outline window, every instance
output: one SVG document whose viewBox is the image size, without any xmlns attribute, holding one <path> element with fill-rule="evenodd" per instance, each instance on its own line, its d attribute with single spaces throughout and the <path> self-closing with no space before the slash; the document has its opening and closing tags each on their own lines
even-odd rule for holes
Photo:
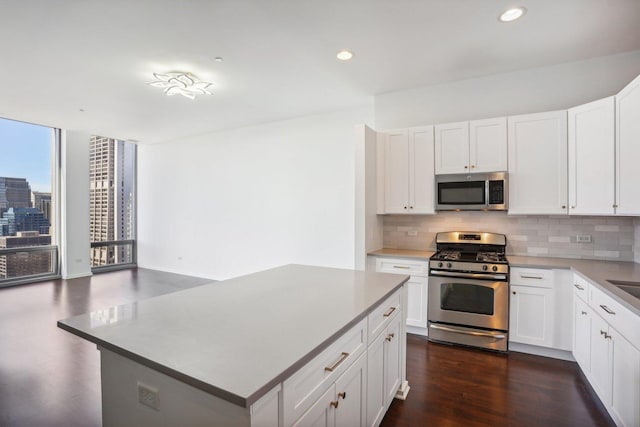
<svg viewBox="0 0 640 427">
<path fill-rule="evenodd" d="M 9 285 L 59 277 L 59 264 L 55 225 L 55 189 L 53 183 L 58 172 L 58 162 L 59 130 L 47 127 L 0 118 L 0 286 Z"/>
<path fill-rule="evenodd" d="M 90 140 L 90 211 L 91 267 L 94 272 L 111 269 L 132 267 L 136 265 L 135 247 L 135 185 L 136 163 L 136 146 L 128 142 L 99 136 L 92 136 Z"/>
</svg>

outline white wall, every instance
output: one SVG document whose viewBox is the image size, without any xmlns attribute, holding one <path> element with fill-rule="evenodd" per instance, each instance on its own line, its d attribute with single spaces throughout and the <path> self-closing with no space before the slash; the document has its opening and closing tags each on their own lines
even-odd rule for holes
<svg viewBox="0 0 640 427">
<path fill-rule="evenodd" d="M 342 111 L 220 132 L 160 145 L 140 145 L 138 149 L 138 265 L 145 267 L 217 279 L 223 279 L 288 263 L 298 263 L 347 268 L 354 268 L 354 190 L 355 184 L 354 125 L 371 121 L 371 108 Z"/>
<path fill-rule="evenodd" d="M 526 70 L 449 83 L 435 86 L 424 87 L 378 95 L 374 99 L 376 130 L 380 130 L 503 116 L 564 109 L 615 94 L 640 73 L 640 51 L 632 52 L 553 66 Z"/>
<path fill-rule="evenodd" d="M 61 232 L 61 276 L 66 279 L 91 275 L 90 260 L 89 187 L 89 133 L 69 130 L 63 130 L 61 134 L 61 159 L 60 194 L 61 206 L 61 218 L 60 222 Z"/>
</svg>

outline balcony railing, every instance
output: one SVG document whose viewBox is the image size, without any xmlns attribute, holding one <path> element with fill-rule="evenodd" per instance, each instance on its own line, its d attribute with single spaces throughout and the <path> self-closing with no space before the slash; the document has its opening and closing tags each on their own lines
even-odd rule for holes
<svg viewBox="0 0 640 427">
<path fill-rule="evenodd" d="M 0 248 L 0 287 L 46 280 L 56 279 L 60 277 L 58 250 L 57 246 L 48 246 L 37 246 L 13 248 Z"/>
<path fill-rule="evenodd" d="M 90 259 L 92 272 L 98 272 L 137 267 L 136 246 L 136 240 L 115 240 L 110 241 L 91 242 L 91 250 Z"/>
</svg>

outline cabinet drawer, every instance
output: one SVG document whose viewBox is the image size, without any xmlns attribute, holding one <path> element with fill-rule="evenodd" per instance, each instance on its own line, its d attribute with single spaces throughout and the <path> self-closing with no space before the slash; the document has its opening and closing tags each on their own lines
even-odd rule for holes
<svg viewBox="0 0 640 427">
<path fill-rule="evenodd" d="M 292 425 L 327 389 L 366 349 L 367 341 L 367 319 L 365 318 L 338 339 L 318 355 L 286 380 L 283 384 L 282 396 L 284 425 Z"/>
<path fill-rule="evenodd" d="M 418 276 L 426 276 L 428 273 L 428 261 L 423 261 L 403 259 L 385 258 L 378 258 L 376 261 L 376 271 L 395 274 L 400 274 Z"/>
<path fill-rule="evenodd" d="M 590 288 L 590 299 L 589 304 L 594 311 L 611 326 L 617 330 L 622 335 L 637 348 L 640 349 L 640 317 L 636 315 L 609 296 L 593 284 Z"/>
<path fill-rule="evenodd" d="M 574 295 L 580 297 L 583 301 L 587 302 L 588 300 L 589 292 L 591 284 L 587 280 L 576 274 L 574 274 L 573 280 L 573 287 Z"/>
<path fill-rule="evenodd" d="M 510 284 L 535 287 L 551 288 L 553 287 L 554 275 L 553 270 L 549 269 L 533 269 L 514 267 L 510 269 Z"/>
<path fill-rule="evenodd" d="M 401 305 L 400 290 L 398 290 L 372 311 L 368 317 L 368 337 L 370 339 L 378 335 L 381 331 L 385 329 L 390 321 L 401 309 Z"/>
</svg>

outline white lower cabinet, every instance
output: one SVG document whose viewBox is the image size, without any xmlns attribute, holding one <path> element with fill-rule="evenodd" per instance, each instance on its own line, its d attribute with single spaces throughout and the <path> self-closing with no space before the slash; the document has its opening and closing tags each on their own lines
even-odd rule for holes
<svg viewBox="0 0 640 427">
<path fill-rule="evenodd" d="M 365 399 L 366 385 L 366 355 L 362 355 L 308 410 L 304 415 L 292 425 L 297 426 L 353 427 L 365 425 L 365 413 L 366 403 Z"/>
<path fill-rule="evenodd" d="M 640 319 L 593 285 L 576 275 L 575 281 L 574 322 L 574 337 L 573 354 L 577 362 L 616 424 L 623 427 L 640 427 Z M 625 334 L 618 331 L 624 330 Z"/>
<path fill-rule="evenodd" d="M 368 356 L 367 369 L 368 373 L 367 382 L 367 403 L 366 426 L 378 426 L 395 395 L 401 383 L 401 317 L 396 314 L 384 331 L 371 341 L 368 350 Z"/>
</svg>

